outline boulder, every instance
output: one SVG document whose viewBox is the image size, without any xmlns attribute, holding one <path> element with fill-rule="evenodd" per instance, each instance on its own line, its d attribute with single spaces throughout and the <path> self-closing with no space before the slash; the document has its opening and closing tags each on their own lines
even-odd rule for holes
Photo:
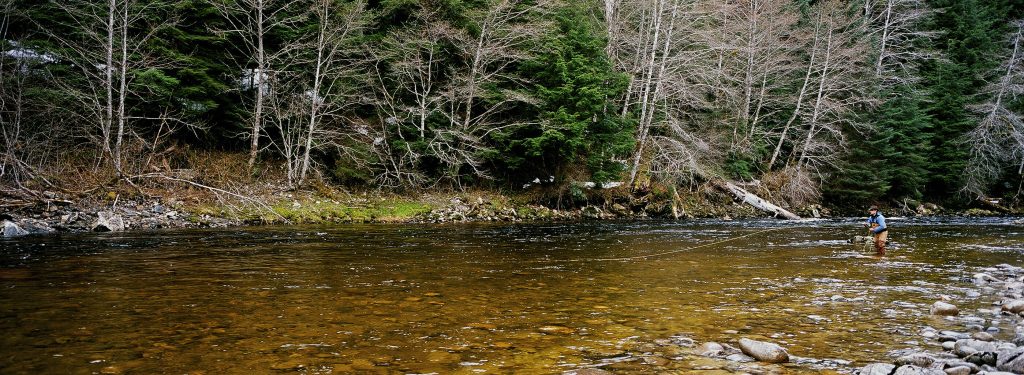
<svg viewBox="0 0 1024 375">
<path fill-rule="evenodd" d="M 959 309 L 954 305 L 941 301 L 937 301 L 931 306 L 930 312 L 932 315 L 949 316 L 955 316 L 959 314 Z"/>
<path fill-rule="evenodd" d="M 703 344 L 699 347 L 697 351 L 700 355 L 705 356 L 713 357 L 722 355 L 726 349 L 722 345 L 715 342 L 708 342 Z"/>
<path fill-rule="evenodd" d="M 98 217 L 91 227 L 92 232 L 119 232 L 125 230 L 125 225 L 121 216 L 109 211 L 103 211 L 98 213 Z"/>
<path fill-rule="evenodd" d="M 860 371 L 859 375 L 889 375 L 895 370 L 896 366 L 892 364 L 884 363 L 875 363 L 864 366 Z"/>
<path fill-rule="evenodd" d="M 789 356 L 787 351 L 779 345 L 772 343 L 758 341 L 744 338 L 739 339 L 739 345 L 742 352 L 760 361 L 771 363 L 783 363 L 789 361 Z"/>
<path fill-rule="evenodd" d="M 894 373 L 894 375 L 946 375 L 944 371 L 936 369 L 927 368 L 911 365 L 899 366 Z"/>
<path fill-rule="evenodd" d="M 998 370 L 1011 372 L 1021 374 L 1019 373 L 1024 373 L 1024 348 L 1018 348 L 1011 350 L 999 351 L 996 365 Z"/>
<path fill-rule="evenodd" d="M 6 238 L 23 236 L 29 234 L 28 232 L 16 224 L 8 220 L 4 220 L 2 224 L 3 224 L 2 236 Z"/>
</svg>

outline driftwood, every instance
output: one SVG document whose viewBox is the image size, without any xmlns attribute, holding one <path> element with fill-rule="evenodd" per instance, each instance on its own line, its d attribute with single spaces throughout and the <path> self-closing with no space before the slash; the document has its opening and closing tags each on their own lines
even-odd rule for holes
<svg viewBox="0 0 1024 375">
<path fill-rule="evenodd" d="M 718 183 L 721 188 L 733 194 L 737 199 L 758 209 L 771 213 L 777 217 L 793 220 L 801 219 L 801 217 L 791 212 L 763 199 L 728 181 L 722 181 Z"/>
<path fill-rule="evenodd" d="M 976 201 L 983 206 L 989 209 L 1005 214 L 1014 212 L 1012 210 L 1001 205 L 997 203 L 999 200 L 991 200 L 990 198 L 982 197 L 978 197 Z"/>
</svg>

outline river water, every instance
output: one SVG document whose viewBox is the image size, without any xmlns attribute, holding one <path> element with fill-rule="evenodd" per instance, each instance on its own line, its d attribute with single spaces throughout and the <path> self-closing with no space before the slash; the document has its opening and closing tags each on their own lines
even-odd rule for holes
<svg viewBox="0 0 1024 375">
<path fill-rule="evenodd" d="M 993 296 L 977 295 L 969 277 L 982 268 L 1004 263 L 1020 266 L 1024 260 L 1024 228 L 1005 218 L 972 221 L 890 219 L 892 245 L 886 257 L 872 257 L 873 250 L 844 241 L 862 232 L 853 220 L 792 222 L 762 221 L 615 222 L 429 225 L 352 225 L 328 227 L 280 227 L 45 236 L 0 240 L 0 374 L 177 373 L 181 374 L 326 373 L 413 374 L 556 373 L 596 366 L 620 374 L 765 372 L 784 373 L 845 372 L 903 349 L 933 346 L 918 334 L 922 327 L 963 330 L 962 318 L 943 319 L 928 315 L 928 306 L 945 296 L 968 315 L 993 303 Z M 786 365 L 743 364 L 699 357 L 681 345 L 687 340 L 733 343 L 742 337 L 771 341 L 787 347 L 796 360 Z M 993 322 L 1007 326 L 998 335 L 1012 335 L 1012 321 Z"/>
</svg>

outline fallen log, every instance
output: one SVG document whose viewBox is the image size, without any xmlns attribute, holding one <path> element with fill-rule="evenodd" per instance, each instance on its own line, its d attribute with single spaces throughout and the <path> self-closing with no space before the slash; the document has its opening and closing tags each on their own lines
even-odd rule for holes
<svg viewBox="0 0 1024 375">
<path fill-rule="evenodd" d="M 763 199 L 728 181 L 722 181 L 718 183 L 721 188 L 731 193 L 738 199 L 745 203 L 763 211 L 771 213 L 775 216 L 791 220 L 797 220 L 802 218 L 791 212 Z"/>
<path fill-rule="evenodd" d="M 999 204 L 999 200 L 983 197 L 979 197 L 975 200 L 982 206 L 987 208 L 1004 214 L 1008 214 L 1013 212 L 1012 210 Z"/>
</svg>

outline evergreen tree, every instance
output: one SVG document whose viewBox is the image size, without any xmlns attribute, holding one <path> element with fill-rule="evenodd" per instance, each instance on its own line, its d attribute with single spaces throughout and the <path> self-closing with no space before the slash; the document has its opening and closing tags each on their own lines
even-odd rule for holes
<svg viewBox="0 0 1024 375">
<path fill-rule="evenodd" d="M 876 121 L 878 142 L 872 146 L 876 154 L 881 156 L 883 163 L 879 167 L 886 172 L 884 177 L 890 189 L 886 194 L 888 198 L 895 199 L 908 198 L 921 200 L 928 178 L 928 154 L 931 149 L 928 129 L 930 120 L 923 107 L 920 96 L 911 89 L 906 87 L 896 89 L 891 98 L 877 111 L 878 120 Z"/>
<path fill-rule="evenodd" d="M 927 186 L 928 194 L 940 198 L 949 198 L 960 188 L 962 176 L 969 156 L 969 148 L 962 144 L 964 134 L 977 123 L 968 107 L 979 101 L 975 96 L 986 81 L 986 76 L 1000 62 L 994 57 L 1002 46 L 1002 41 L 1006 11 L 1002 1 L 960 0 L 935 0 L 932 5 L 942 11 L 936 12 L 933 28 L 943 34 L 936 42 L 936 47 L 944 53 L 944 59 L 931 62 L 924 67 L 925 84 L 930 93 L 929 98 L 931 105 L 927 112 L 932 117 L 931 138 L 933 151 L 928 160 L 930 178 Z"/>
<path fill-rule="evenodd" d="M 612 99 L 621 96 L 627 82 L 625 76 L 615 72 L 604 51 L 606 44 L 601 27 L 581 5 L 561 10 L 557 16 L 557 28 L 555 33 L 542 42 L 538 56 L 522 66 L 521 73 L 532 80 L 531 95 L 538 100 L 536 119 L 533 123 L 494 136 L 497 153 L 491 155 L 493 161 L 509 171 L 511 175 L 529 179 L 551 175 L 562 177 L 570 173 L 576 178 L 590 178 L 601 183 L 616 179 L 624 166 L 617 160 L 633 148 L 632 125 L 620 117 Z M 586 165 L 586 174 L 581 176 L 579 165 Z"/>
</svg>

